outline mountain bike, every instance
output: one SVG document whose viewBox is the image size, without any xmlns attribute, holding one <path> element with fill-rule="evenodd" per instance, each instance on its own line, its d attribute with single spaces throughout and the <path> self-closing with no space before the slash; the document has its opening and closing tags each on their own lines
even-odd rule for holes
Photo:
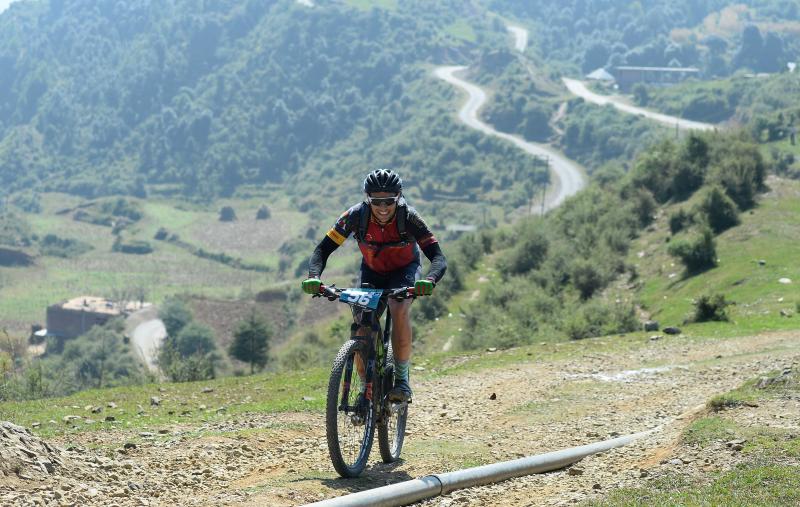
<svg viewBox="0 0 800 507">
<path fill-rule="evenodd" d="M 379 449 L 383 462 L 390 463 L 399 459 L 402 448 L 408 412 L 408 403 L 389 402 L 387 395 L 392 388 L 394 380 L 394 361 L 391 343 L 391 315 L 388 309 L 388 299 L 401 300 L 416 298 L 413 287 L 394 289 L 376 289 L 368 287 L 343 289 L 322 285 L 316 297 L 324 297 L 332 301 L 338 300 L 349 305 L 352 311 L 354 320 L 350 339 L 341 347 L 334 361 L 329 380 L 326 407 L 326 430 L 328 449 L 333 466 L 341 477 L 358 477 L 365 468 L 373 443 L 374 432 L 377 425 Z M 364 326 L 371 331 L 368 336 L 357 336 L 356 331 Z M 381 330 L 380 317 L 386 311 L 385 325 Z"/>
</svg>

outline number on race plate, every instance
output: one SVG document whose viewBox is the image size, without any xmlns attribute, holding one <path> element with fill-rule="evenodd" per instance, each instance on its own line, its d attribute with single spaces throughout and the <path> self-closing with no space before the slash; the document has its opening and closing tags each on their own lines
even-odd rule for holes
<svg viewBox="0 0 800 507">
<path fill-rule="evenodd" d="M 379 289 L 345 289 L 340 296 L 340 300 L 346 303 L 373 309 L 377 308 L 380 297 L 383 291 Z"/>
</svg>

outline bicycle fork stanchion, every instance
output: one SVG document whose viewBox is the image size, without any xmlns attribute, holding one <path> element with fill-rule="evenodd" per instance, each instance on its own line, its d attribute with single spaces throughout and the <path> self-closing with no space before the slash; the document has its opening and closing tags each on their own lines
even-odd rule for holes
<svg viewBox="0 0 800 507">
<path fill-rule="evenodd" d="M 440 474 L 433 475 L 310 504 L 306 507 L 379 507 L 401 506 L 449 493 L 455 490 L 498 482 L 515 477 L 557 470 L 578 461 L 587 456 L 625 445 L 659 430 L 660 427 L 654 429 L 591 444 L 524 458 Z"/>
</svg>

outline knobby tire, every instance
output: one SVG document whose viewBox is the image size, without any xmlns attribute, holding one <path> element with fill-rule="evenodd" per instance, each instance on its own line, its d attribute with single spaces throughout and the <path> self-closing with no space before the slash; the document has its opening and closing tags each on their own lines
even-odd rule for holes
<svg viewBox="0 0 800 507">
<path fill-rule="evenodd" d="M 378 426 L 378 441 L 381 457 L 384 463 L 392 463 L 399 459 L 402 449 L 408 412 L 408 403 L 394 404 L 385 399 L 387 413 L 384 413 Z M 384 368 L 383 391 L 384 399 L 393 386 L 394 374 L 394 358 L 391 343 L 388 348 L 386 359 L 386 367 Z M 391 414 L 392 407 L 397 411 Z M 384 407 L 382 402 L 380 407 Z"/>
<path fill-rule="evenodd" d="M 359 351 L 366 365 L 366 353 L 361 351 L 368 349 L 367 344 L 362 341 L 350 340 L 343 345 L 339 351 L 333 365 L 329 380 L 326 409 L 326 433 L 329 452 L 332 464 L 341 477 L 357 477 L 362 473 L 366 465 L 372 447 L 375 425 L 375 411 L 368 407 L 366 411 L 361 438 L 356 440 L 354 428 L 360 427 L 353 425 L 350 429 L 352 434 L 340 435 L 339 424 L 343 423 L 346 428 L 351 416 L 339 410 L 343 388 L 343 377 L 348 361 L 352 363 L 351 380 L 351 387 L 348 404 L 353 404 L 358 394 L 359 379 L 356 366 L 353 362 L 355 354 Z M 357 445 L 360 439 L 360 444 L 357 455 L 351 461 L 352 450 L 343 452 L 343 444 Z"/>
</svg>

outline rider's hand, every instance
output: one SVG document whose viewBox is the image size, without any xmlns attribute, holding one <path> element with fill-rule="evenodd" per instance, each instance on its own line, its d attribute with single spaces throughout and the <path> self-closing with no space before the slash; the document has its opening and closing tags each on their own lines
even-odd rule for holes
<svg viewBox="0 0 800 507">
<path fill-rule="evenodd" d="M 310 278 L 302 281 L 302 289 L 305 293 L 310 294 L 318 294 L 320 290 L 321 282 L 320 278 Z"/>
<path fill-rule="evenodd" d="M 432 280 L 428 279 L 423 279 L 415 281 L 415 291 L 416 296 L 428 296 L 432 294 L 435 284 Z"/>
</svg>

